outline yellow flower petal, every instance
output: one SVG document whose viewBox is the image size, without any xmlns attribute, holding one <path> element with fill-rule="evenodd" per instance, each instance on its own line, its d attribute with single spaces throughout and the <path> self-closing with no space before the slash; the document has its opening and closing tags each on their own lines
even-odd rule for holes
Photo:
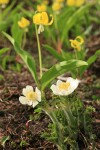
<svg viewBox="0 0 100 150">
<path fill-rule="evenodd" d="M 83 44 L 84 43 L 84 39 L 80 36 L 78 36 L 74 39 L 76 40 L 81 44 Z"/>
<path fill-rule="evenodd" d="M 29 26 L 30 23 L 29 20 L 25 19 L 27 18 L 22 17 L 20 21 L 18 21 L 18 25 L 22 28 L 24 28 L 28 26 Z"/>
<path fill-rule="evenodd" d="M 62 8 L 62 4 L 58 3 L 59 2 L 54 2 L 52 6 L 53 11 L 58 11 Z"/>
<path fill-rule="evenodd" d="M 72 47 L 77 50 L 80 51 L 81 49 L 80 43 L 76 40 L 70 40 L 71 44 L 71 48 Z"/>
<path fill-rule="evenodd" d="M 42 12 L 46 11 L 47 8 L 45 4 L 40 4 L 42 5 L 37 5 L 37 10 L 38 12 Z"/>
<path fill-rule="evenodd" d="M 0 0 L 0 4 L 8 4 L 9 0 Z"/>
<path fill-rule="evenodd" d="M 74 6 L 78 7 L 82 5 L 85 1 L 86 0 L 67 0 L 67 5 L 70 6 Z"/>
<path fill-rule="evenodd" d="M 33 23 L 37 25 L 51 25 L 53 22 L 53 17 L 54 16 L 50 15 L 52 18 L 50 22 L 49 23 L 49 18 L 47 13 L 45 12 L 40 12 L 42 13 L 38 13 L 33 16 Z"/>
</svg>

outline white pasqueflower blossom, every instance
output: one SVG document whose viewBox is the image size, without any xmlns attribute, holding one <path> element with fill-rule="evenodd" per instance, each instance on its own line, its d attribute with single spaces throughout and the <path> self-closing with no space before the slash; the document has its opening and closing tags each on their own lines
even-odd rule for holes
<svg viewBox="0 0 100 150">
<path fill-rule="evenodd" d="M 23 96 L 20 96 L 19 99 L 20 103 L 22 103 L 24 105 L 28 105 L 33 106 L 33 109 L 41 100 L 41 94 L 40 90 L 36 87 L 34 91 L 33 88 L 34 87 L 27 85 L 25 89 L 24 87 L 22 92 Z"/>
<path fill-rule="evenodd" d="M 80 81 L 81 80 L 70 78 L 72 77 L 68 77 L 67 79 L 66 77 L 66 82 L 64 82 L 60 80 L 58 80 L 56 84 L 57 85 L 53 84 L 50 89 L 52 90 L 55 95 L 58 95 L 65 96 L 70 94 L 77 88 Z"/>
</svg>

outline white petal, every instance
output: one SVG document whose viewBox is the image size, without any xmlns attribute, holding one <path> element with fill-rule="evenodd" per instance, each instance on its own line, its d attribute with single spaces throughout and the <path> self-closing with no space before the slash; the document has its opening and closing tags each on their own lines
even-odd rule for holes
<svg viewBox="0 0 100 150">
<path fill-rule="evenodd" d="M 27 104 L 30 106 L 32 106 L 33 101 L 27 101 Z"/>
<path fill-rule="evenodd" d="M 76 89 L 77 88 L 80 81 L 76 79 L 77 80 L 75 80 L 72 82 L 70 82 L 70 87 L 74 89 Z"/>
<path fill-rule="evenodd" d="M 33 108 L 39 103 L 38 101 L 34 101 L 32 104 Z"/>
<path fill-rule="evenodd" d="M 74 82 L 76 79 L 71 78 L 73 77 L 68 77 L 66 82 L 70 82 L 70 84 Z"/>
<path fill-rule="evenodd" d="M 20 96 L 19 99 L 20 103 L 23 103 L 21 104 L 26 105 L 27 104 L 27 100 L 26 97 L 22 96 Z"/>
<path fill-rule="evenodd" d="M 33 87 L 28 85 L 26 87 L 27 90 L 32 91 L 33 91 Z"/>
<path fill-rule="evenodd" d="M 41 92 L 36 86 L 35 92 L 36 92 L 38 97 L 37 99 L 40 103 L 41 99 Z"/>
<path fill-rule="evenodd" d="M 58 96 L 59 92 L 58 87 L 57 86 L 53 84 L 50 88 L 56 96 L 57 94 Z"/>
<path fill-rule="evenodd" d="M 24 87 L 22 93 L 25 97 L 26 96 L 28 92 L 33 91 L 33 87 L 28 85 L 27 85 L 25 89 Z"/>
<path fill-rule="evenodd" d="M 62 83 L 61 79 L 60 81 L 59 79 L 56 84 L 58 86 Z"/>
</svg>

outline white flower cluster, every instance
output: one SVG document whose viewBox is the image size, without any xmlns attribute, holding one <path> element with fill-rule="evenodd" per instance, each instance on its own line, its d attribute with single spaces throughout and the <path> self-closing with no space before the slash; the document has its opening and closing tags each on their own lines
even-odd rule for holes
<svg viewBox="0 0 100 150">
<path fill-rule="evenodd" d="M 78 86 L 78 84 L 81 82 L 77 79 L 74 79 L 70 77 L 69 76 L 66 80 L 66 82 L 64 82 L 60 80 L 58 80 L 56 84 L 57 85 L 53 84 L 50 89 L 52 90 L 55 95 L 66 96 L 72 93 Z M 25 104 L 32 106 L 34 108 L 40 101 L 41 103 L 41 92 L 36 86 L 35 91 L 32 86 L 27 85 L 26 88 L 24 88 L 22 92 L 23 96 L 20 96 L 19 99 L 20 103 L 22 103 L 23 105 L 27 105 Z"/>
</svg>

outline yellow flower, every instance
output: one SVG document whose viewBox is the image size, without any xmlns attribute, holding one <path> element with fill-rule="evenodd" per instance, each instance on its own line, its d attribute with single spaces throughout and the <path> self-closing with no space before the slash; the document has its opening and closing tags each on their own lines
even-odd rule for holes
<svg viewBox="0 0 100 150">
<path fill-rule="evenodd" d="M 18 21 L 18 25 L 22 28 L 27 28 L 25 27 L 29 26 L 30 23 L 29 20 L 25 19 L 27 18 L 22 17 L 20 21 Z"/>
<path fill-rule="evenodd" d="M 40 4 L 42 5 L 37 5 L 37 11 L 40 12 L 45 12 L 47 8 L 48 7 L 44 4 Z"/>
<path fill-rule="evenodd" d="M 67 0 L 67 5 L 70 6 L 74 6 L 78 7 L 82 5 L 85 1 L 86 0 Z"/>
<path fill-rule="evenodd" d="M 62 4 L 57 2 L 54 2 L 52 6 L 53 11 L 58 11 L 62 8 Z"/>
<path fill-rule="evenodd" d="M 9 0 L 0 0 L 0 4 L 8 4 Z"/>
<path fill-rule="evenodd" d="M 84 39 L 80 36 L 78 36 L 74 39 L 76 40 L 81 44 L 83 44 L 84 43 Z"/>
<path fill-rule="evenodd" d="M 71 48 L 72 47 L 77 50 L 80 51 L 81 50 L 81 46 L 84 42 L 83 38 L 80 36 L 78 36 L 74 39 L 76 40 L 70 40 L 71 44 Z"/>
<path fill-rule="evenodd" d="M 51 16 L 51 20 L 49 23 L 49 17 L 47 13 L 45 12 L 39 12 L 41 13 L 36 13 L 33 17 L 33 23 L 37 25 L 39 25 L 38 32 L 39 35 L 41 31 L 42 33 L 44 30 L 44 25 L 47 26 L 52 24 L 53 22 L 53 17 L 54 16 L 50 15 Z"/>
</svg>

